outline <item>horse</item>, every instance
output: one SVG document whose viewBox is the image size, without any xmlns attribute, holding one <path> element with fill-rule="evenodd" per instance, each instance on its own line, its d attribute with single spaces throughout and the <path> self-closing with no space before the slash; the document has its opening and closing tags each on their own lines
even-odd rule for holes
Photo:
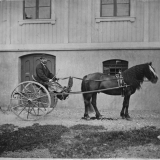
<svg viewBox="0 0 160 160">
<path fill-rule="evenodd" d="M 83 97 L 85 108 L 84 117 L 82 118 L 86 119 L 90 119 L 88 112 L 90 110 L 93 108 L 96 113 L 96 118 L 98 119 L 102 119 L 102 116 L 99 111 L 97 107 L 97 103 L 96 101 L 97 97 L 97 93 L 101 92 L 108 95 L 123 95 L 124 98 L 123 103 L 122 109 L 120 113 L 120 115 L 123 119 L 127 119 L 127 120 L 131 119 L 131 118 L 128 112 L 130 96 L 140 89 L 142 84 L 146 78 L 152 83 L 156 84 L 158 80 L 158 76 L 154 69 L 151 62 L 148 63 L 140 64 L 132 67 L 122 72 L 119 77 L 116 77 L 116 75 L 111 75 L 98 72 L 90 74 L 87 75 L 83 77 L 81 85 L 81 89 Z M 122 86 L 121 87 L 119 83 L 121 81 Z"/>
</svg>

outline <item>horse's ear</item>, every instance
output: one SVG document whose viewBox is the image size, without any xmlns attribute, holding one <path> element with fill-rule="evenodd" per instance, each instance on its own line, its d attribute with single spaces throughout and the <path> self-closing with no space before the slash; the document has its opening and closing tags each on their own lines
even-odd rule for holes
<svg viewBox="0 0 160 160">
<path fill-rule="evenodd" d="M 147 63 L 151 66 L 152 66 L 152 62 Z"/>
</svg>

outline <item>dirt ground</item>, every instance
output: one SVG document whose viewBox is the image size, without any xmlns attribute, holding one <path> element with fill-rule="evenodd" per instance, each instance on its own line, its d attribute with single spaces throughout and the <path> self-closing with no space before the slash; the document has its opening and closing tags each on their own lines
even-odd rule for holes
<svg viewBox="0 0 160 160">
<path fill-rule="evenodd" d="M 52 125 L 63 125 L 67 127 L 70 127 L 78 124 L 82 124 L 98 126 L 103 126 L 109 131 L 117 130 L 121 130 L 138 129 L 147 126 L 154 126 L 158 128 L 160 128 L 160 111 L 143 110 L 130 110 L 129 112 L 132 119 L 131 121 L 126 121 L 128 120 L 121 119 L 119 110 L 100 110 L 100 113 L 106 118 L 103 120 L 91 120 L 87 121 L 82 119 L 82 117 L 84 113 L 84 108 L 77 108 L 69 107 L 65 107 L 59 106 L 61 107 L 56 107 L 51 113 L 45 116 L 41 119 L 37 121 L 24 121 L 20 119 L 15 115 L 11 112 L 6 112 L 4 115 L 4 113 L 0 111 L 0 125 L 5 124 L 13 124 L 16 126 L 22 127 L 29 126 L 33 125 L 34 123 L 38 123 L 41 125 L 51 124 Z M 94 118 L 95 114 L 93 113 L 90 114 L 91 118 L 93 116 Z"/>
<path fill-rule="evenodd" d="M 83 115 L 84 110 L 83 108 L 75 109 L 72 107 L 60 107 L 54 109 L 53 112 L 48 115 L 37 121 L 23 121 L 19 119 L 11 112 L 6 112 L 5 114 L 0 111 L 0 125 L 7 124 L 13 124 L 16 126 L 22 127 L 31 126 L 35 123 L 39 123 L 41 125 L 62 125 L 67 127 L 71 127 L 79 124 L 97 126 L 102 126 L 108 131 L 125 131 L 133 129 L 138 129 L 142 128 L 146 126 L 155 126 L 156 128 L 160 128 L 160 112 L 156 111 L 129 111 L 132 118 L 131 122 L 123 119 L 121 119 L 119 115 L 120 111 L 108 110 L 100 110 L 101 114 L 106 118 L 103 120 L 90 120 L 88 121 L 81 119 Z M 112 157 L 125 158 L 160 158 L 160 146 L 152 144 L 148 144 L 143 146 L 130 147 L 124 150 L 123 149 L 119 150 L 117 150 L 114 152 Z M 51 158 L 48 151 L 44 149 L 45 150 L 38 150 L 30 152 L 30 154 L 37 152 L 42 155 L 47 154 L 47 158 Z M 71 137 L 73 135 L 70 134 L 65 137 L 67 140 L 67 136 Z M 95 114 L 91 114 L 92 117 Z M 27 155 L 29 153 L 23 153 Z"/>
</svg>

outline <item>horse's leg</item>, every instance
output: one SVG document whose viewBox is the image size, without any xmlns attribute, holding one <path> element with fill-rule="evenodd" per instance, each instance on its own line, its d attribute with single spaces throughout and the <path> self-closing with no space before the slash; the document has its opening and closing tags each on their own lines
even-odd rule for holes
<svg viewBox="0 0 160 160">
<path fill-rule="evenodd" d="M 84 99 L 85 111 L 84 115 L 84 119 L 89 119 L 90 118 L 88 112 L 88 110 L 90 106 L 91 95 L 83 95 Z"/>
<path fill-rule="evenodd" d="M 120 113 L 120 115 L 122 118 L 123 120 L 125 117 L 125 113 L 124 115 L 125 108 L 125 104 L 124 106 L 123 104 L 122 109 Z M 124 101 L 123 102 L 124 104 Z"/>
<path fill-rule="evenodd" d="M 97 97 L 97 93 L 94 93 L 92 96 L 92 102 L 91 102 L 93 106 L 96 113 L 96 118 L 98 119 L 102 118 L 102 116 L 99 111 L 97 107 L 97 101 L 96 103 Z"/>
<path fill-rule="evenodd" d="M 123 103 L 123 107 L 121 113 L 122 118 L 130 119 L 130 117 L 128 111 L 129 105 L 130 95 L 125 95 Z"/>
<path fill-rule="evenodd" d="M 130 98 L 130 94 L 128 97 L 127 95 L 126 103 L 125 116 L 126 119 L 130 119 L 131 117 L 129 115 L 128 111 Z"/>
<path fill-rule="evenodd" d="M 122 118 L 126 118 L 127 120 L 131 119 L 128 112 L 130 97 L 131 95 L 135 93 L 136 89 L 129 87 L 126 91 L 125 89 L 125 94 L 123 103 L 123 107 L 121 113 Z"/>
</svg>

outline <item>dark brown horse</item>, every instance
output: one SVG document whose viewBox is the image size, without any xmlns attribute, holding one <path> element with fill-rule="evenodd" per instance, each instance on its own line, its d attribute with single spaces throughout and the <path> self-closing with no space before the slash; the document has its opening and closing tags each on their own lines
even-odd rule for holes
<svg viewBox="0 0 160 160">
<path fill-rule="evenodd" d="M 123 82 L 129 86 L 125 87 L 124 85 L 123 89 L 121 86 L 119 89 L 119 79 L 115 76 L 105 74 L 101 73 L 96 73 L 90 74 L 85 76 L 82 81 L 81 90 L 82 92 L 99 90 L 104 89 L 112 88 L 111 90 L 101 91 L 100 92 L 110 95 L 122 95 L 122 91 L 124 97 L 123 106 L 120 115 L 123 118 L 129 119 L 130 117 L 128 112 L 130 96 L 135 93 L 136 90 L 140 89 L 141 85 L 144 82 L 144 78 L 147 78 L 150 82 L 155 83 L 158 81 L 158 76 L 155 71 L 156 70 L 152 67 L 152 63 L 150 62 L 151 63 L 147 63 L 134 66 L 126 70 L 122 73 L 123 81 Z M 91 107 L 91 103 L 96 113 L 96 117 L 97 119 L 102 118 L 102 116 L 99 111 L 98 111 L 96 102 L 97 96 L 97 92 L 92 92 L 88 93 L 84 93 L 83 95 L 85 107 L 85 111 L 84 116 L 85 119 L 89 119 L 89 115 L 88 112 Z"/>
</svg>

